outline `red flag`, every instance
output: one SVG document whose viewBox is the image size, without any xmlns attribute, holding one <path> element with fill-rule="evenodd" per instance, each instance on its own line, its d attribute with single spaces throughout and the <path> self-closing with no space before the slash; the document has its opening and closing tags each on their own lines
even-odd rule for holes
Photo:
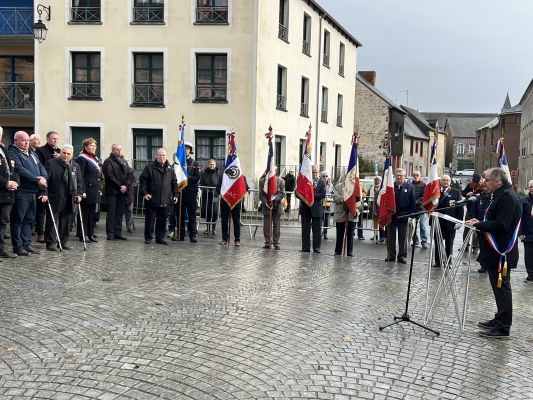
<svg viewBox="0 0 533 400">
<path fill-rule="evenodd" d="M 266 175 L 263 189 L 267 195 L 268 205 L 269 207 L 273 207 L 275 195 L 277 192 L 277 183 L 276 170 L 273 150 L 272 139 L 273 136 L 271 128 L 265 135 L 268 139 L 268 144 L 269 148 L 267 162 Z"/>
<path fill-rule="evenodd" d="M 385 163 L 383 184 L 378 197 L 378 219 L 380 227 L 384 228 L 391 222 L 392 216 L 396 211 L 396 207 L 394 187 L 394 176 L 393 176 L 391 159 L 388 157 Z"/>
<path fill-rule="evenodd" d="M 221 189 L 221 197 L 228 205 L 232 210 L 237 205 L 246 194 L 246 186 L 244 176 L 242 172 L 239 159 L 237 153 L 235 142 L 235 133 L 233 132 L 228 135 L 228 154 L 222 180 Z"/>
<path fill-rule="evenodd" d="M 306 144 L 303 155 L 302 160 L 299 171 L 297 180 L 297 184 L 295 194 L 299 199 L 310 207 L 314 204 L 314 189 L 312 176 L 311 145 L 311 131 L 309 130 L 306 134 Z"/>
<path fill-rule="evenodd" d="M 352 146 L 348 168 L 344 184 L 345 188 L 344 193 L 344 200 L 349 210 L 350 214 L 357 215 L 357 209 L 356 207 L 357 203 L 361 198 L 361 191 L 359 178 L 358 159 L 357 149 L 359 142 L 359 134 L 357 131 L 352 138 Z"/>
<path fill-rule="evenodd" d="M 422 204 L 423 208 L 427 211 L 431 211 L 438 203 L 440 195 L 440 186 L 439 177 L 437 171 L 436 154 L 437 156 L 437 140 L 436 138 L 432 147 L 431 157 L 430 176 L 429 175 L 430 181 L 425 187 L 424 194 L 422 200 Z"/>
</svg>

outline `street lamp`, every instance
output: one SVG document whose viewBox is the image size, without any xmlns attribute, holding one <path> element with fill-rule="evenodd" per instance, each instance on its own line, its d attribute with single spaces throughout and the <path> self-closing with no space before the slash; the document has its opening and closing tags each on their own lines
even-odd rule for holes
<svg viewBox="0 0 533 400">
<path fill-rule="evenodd" d="M 47 21 L 50 21 L 51 17 L 51 6 L 46 7 L 41 4 L 37 5 L 38 20 L 33 26 L 33 30 L 34 38 L 41 44 L 46 38 L 47 32 L 48 30 L 45 24 L 43 23 L 41 18 L 43 11 L 46 11 L 47 17 Z"/>
</svg>

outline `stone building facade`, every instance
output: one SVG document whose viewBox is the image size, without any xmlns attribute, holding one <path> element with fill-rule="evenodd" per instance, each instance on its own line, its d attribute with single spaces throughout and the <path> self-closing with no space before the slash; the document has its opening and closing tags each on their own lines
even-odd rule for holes
<svg viewBox="0 0 533 400">
<path fill-rule="evenodd" d="M 533 179 L 533 78 L 519 103 L 522 108 L 520 130 L 520 155 L 518 165 L 518 187 L 522 190 L 527 190 L 528 182 Z"/>
</svg>

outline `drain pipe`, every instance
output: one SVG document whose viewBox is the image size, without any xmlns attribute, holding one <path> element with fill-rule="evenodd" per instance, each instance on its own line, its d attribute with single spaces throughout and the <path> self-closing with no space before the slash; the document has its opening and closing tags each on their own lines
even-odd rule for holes
<svg viewBox="0 0 533 400">
<path fill-rule="evenodd" d="M 319 44 L 318 49 L 317 80 L 317 94 L 316 98 L 317 102 L 316 107 L 315 137 L 315 148 L 314 157 L 316 165 L 320 165 L 319 154 L 319 140 L 318 136 L 319 132 L 319 124 L 321 112 L 320 111 L 320 103 L 321 81 L 321 63 L 323 55 L 321 51 L 322 49 L 322 35 L 323 37 L 322 28 L 322 22 L 324 18 L 324 14 L 322 14 L 319 21 Z"/>
</svg>

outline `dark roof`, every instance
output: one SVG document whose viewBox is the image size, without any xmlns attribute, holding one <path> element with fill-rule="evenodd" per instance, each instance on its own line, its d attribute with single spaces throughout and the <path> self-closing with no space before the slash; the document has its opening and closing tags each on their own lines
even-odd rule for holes
<svg viewBox="0 0 533 400">
<path fill-rule="evenodd" d="M 448 126 L 453 138 L 460 137 L 473 138 L 477 137 L 475 131 L 492 120 L 497 114 L 486 115 L 488 116 L 480 117 L 449 117 L 447 120 L 447 126 Z"/>
<path fill-rule="evenodd" d="M 348 31 L 339 23 L 337 22 L 335 18 L 328 13 L 316 0 L 302 0 L 315 7 L 319 12 L 319 14 L 322 14 L 326 20 L 328 20 L 333 25 L 347 38 L 357 47 L 362 47 L 363 45 Z"/>
<path fill-rule="evenodd" d="M 362 84 L 371 91 L 379 97 L 384 101 L 391 107 L 395 109 L 399 112 L 405 115 L 407 114 L 404 110 L 391 100 L 384 94 L 374 86 L 364 79 L 361 75 L 357 73 L 356 78 L 356 84 L 360 83 Z"/>
<path fill-rule="evenodd" d="M 506 98 L 504 102 L 503 106 L 501 110 L 503 111 L 503 110 L 511 108 L 511 104 L 509 96 L 509 93 L 507 93 Z"/>
<path fill-rule="evenodd" d="M 503 109 L 502 110 L 500 114 L 501 115 L 512 114 L 521 113 L 522 109 L 522 105 L 520 104 L 515 105 L 515 106 Z"/>
<path fill-rule="evenodd" d="M 407 136 L 423 140 L 429 140 L 429 136 L 427 132 L 425 132 L 419 128 L 418 124 L 415 122 L 415 118 L 409 114 L 408 114 L 404 120 L 404 134 Z"/>
<path fill-rule="evenodd" d="M 533 79 L 532 79 L 525 91 L 519 103 L 522 106 L 529 96 L 529 95 L 533 93 Z"/>
<path fill-rule="evenodd" d="M 429 134 L 429 132 L 434 131 L 434 127 L 430 125 L 426 119 L 416 110 L 412 108 L 402 105 L 401 104 L 401 108 L 407 112 L 412 118 L 415 123 L 416 123 L 420 130 Z"/>
</svg>

